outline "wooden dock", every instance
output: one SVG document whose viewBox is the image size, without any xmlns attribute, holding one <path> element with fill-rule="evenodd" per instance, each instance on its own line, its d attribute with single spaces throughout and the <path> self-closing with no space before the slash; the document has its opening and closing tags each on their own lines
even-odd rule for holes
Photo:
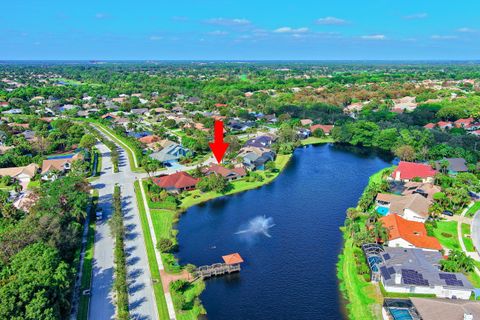
<svg viewBox="0 0 480 320">
<path fill-rule="evenodd" d="M 222 256 L 224 263 L 217 263 L 210 265 L 201 266 L 197 268 L 194 272 L 194 277 L 203 279 L 215 276 L 218 276 L 235 272 L 239 272 L 241 269 L 240 264 L 244 261 L 238 253 L 234 253 L 226 256 Z"/>
</svg>

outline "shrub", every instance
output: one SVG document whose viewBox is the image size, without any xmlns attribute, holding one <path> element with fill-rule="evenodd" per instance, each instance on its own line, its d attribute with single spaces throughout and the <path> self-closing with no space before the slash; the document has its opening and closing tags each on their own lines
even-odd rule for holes
<svg viewBox="0 0 480 320">
<path fill-rule="evenodd" d="M 173 241 L 169 239 L 165 238 L 160 238 L 158 241 L 157 245 L 157 249 L 162 253 L 171 253 L 176 251 L 177 249 L 177 245 L 173 243 Z"/>
</svg>

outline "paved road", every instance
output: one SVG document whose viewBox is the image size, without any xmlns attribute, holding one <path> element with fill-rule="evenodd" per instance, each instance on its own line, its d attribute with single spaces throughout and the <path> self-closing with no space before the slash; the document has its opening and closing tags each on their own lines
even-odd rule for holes
<svg viewBox="0 0 480 320">
<path fill-rule="evenodd" d="M 95 232 L 94 254 L 93 265 L 91 291 L 91 296 L 89 310 L 89 320 L 102 320 L 113 319 L 115 314 L 115 308 L 112 293 L 113 278 L 114 272 L 113 252 L 114 242 L 112 238 L 109 226 L 107 222 L 111 215 L 113 187 L 114 186 L 111 182 L 113 175 L 113 168 L 110 156 L 110 151 L 104 144 L 97 144 L 97 148 L 101 152 L 102 160 L 102 166 L 100 178 L 91 185 L 99 191 L 99 195 L 98 208 L 101 208 L 103 213 L 103 219 L 97 221 Z"/>
<path fill-rule="evenodd" d="M 127 276 L 129 296 L 129 309 L 133 319 L 158 319 L 157 310 L 145 246 L 134 190 L 135 174 L 131 172 L 128 158 L 123 149 L 119 149 L 119 173 L 113 173 L 109 150 L 103 145 L 99 143 L 98 147 L 102 155 L 102 174 L 92 185 L 99 190 L 99 205 L 104 213 L 104 218 L 96 226 L 94 262 L 89 320 L 105 320 L 114 318 L 115 310 L 112 296 L 113 274 L 114 270 L 113 255 L 114 244 L 107 221 L 111 217 L 112 195 L 115 184 L 120 184 L 122 196 L 122 205 L 126 230 L 125 241 L 125 248 L 127 255 Z"/>
</svg>

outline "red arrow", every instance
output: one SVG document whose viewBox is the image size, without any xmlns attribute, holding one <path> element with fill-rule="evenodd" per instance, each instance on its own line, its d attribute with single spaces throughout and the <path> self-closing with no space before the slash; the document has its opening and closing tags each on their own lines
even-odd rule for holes
<svg viewBox="0 0 480 320">
<path fill-rule="evenodd" d="M 229 145 L 229 143 L 225 143 L 223 139 L 223 122 L 219 120 L 215 120 L 214 127 L 214 142 L 209 143 L 209 145 L 218 163 L 222 163 L 221 162 L 227 149 Z"/>
</svg>

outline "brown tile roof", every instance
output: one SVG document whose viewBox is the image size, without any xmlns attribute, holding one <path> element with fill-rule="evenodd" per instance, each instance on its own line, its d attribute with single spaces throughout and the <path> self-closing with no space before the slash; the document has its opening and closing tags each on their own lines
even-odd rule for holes
<svg viewBox="0 0 480 320">
<path fill-rule="evenodd" d="M 390 212 L 402 215 L 405 209 L 409 209 L 413 211 L 419 215 L 425 218 L 429 217 L 429 208 L 431 202 L 421 195 L 419 194 L 411 194 L 404 196 L 397 195 L 391 194 L 387 194 L 379 193 L 376 198 L 378 201 L 389 202 L 390 204 Z"/>
<path fill-rule="evenodd" d="M 42 166 L 42 172 L 40 173 L 44 174 L 52 170 L 63 171 L 66 163 L 71 163 L 76 160 L 82 159 L 82 155 L 80 153 L 76 153 L 72 158 L 60 159 L 48 159 L 43 161 Z"/>
<path fill-rule="evenodd" d="M 312 125 L 310 128 L 311 132 L 313 132 L 318 129 L 322 129 L 325 134 L 329 134 L 332 129 L 333 129 L 334 125 L 329 125 L 315 124 L 317 125 Z"/>
<path fill-rule="evenodd" d="M 242 177 L 246 175 L 246 169 L 242 167 L 238 167 L 231 169 L 226 168 L 217 164 L 212 164 L 211 166 L 207 168 L 203 171 L 205 174 L 214 173 L 218 174 L 226 178 L 231 175 L 236 175 L 234 176 Z"/>
<path fill-rule="evenodd" d="M 24 167 L 22 167 L 0 168 L 0 176 L 9 176 L 13 178 L 15 178 L 21 174 L 25 174 L 32 178 L 34 177 L 38 169 L 39 168 L 37 164 L 33 163 L 29 165 Z"/>
</svg>

